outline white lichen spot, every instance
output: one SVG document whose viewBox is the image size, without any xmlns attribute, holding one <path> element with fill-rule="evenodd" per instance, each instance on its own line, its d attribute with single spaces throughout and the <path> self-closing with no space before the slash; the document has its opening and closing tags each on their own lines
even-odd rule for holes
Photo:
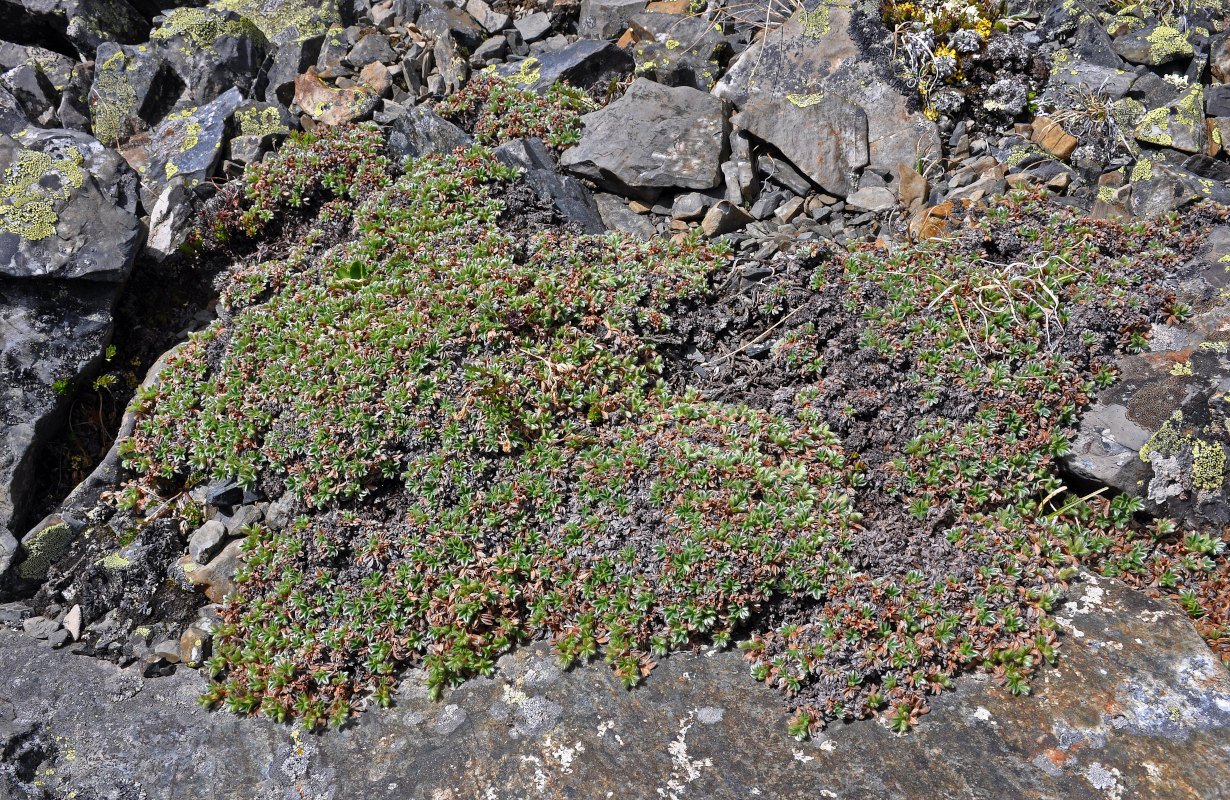
<svg viewBox="0 0 1230 800">
<path fill-rule="evenodd" d="M 1118 770 L 1113 768 L 1109 769 L 1104 768 L 1099 762 L 1094 762 L 1086 769 L 1085 776 L 1093 787 L 1105 792 L 1113 800 L 1120 800 L 1123 793 L 1123 788 L 1117 780 L 1120 774 Z"/>
<path fill-rule="evenodd" d="M 686 790 L 686 786 L 699 778 L 703 767 L 712 767 L 712 760 L 708 758 L 702 759 L 694 759 L 687 753 L 686 736 L 693 724 L 690 720 L 694 717 L 690 713 L 687 720 L 683 720 L 677 738 L 667 746 L 668 751 L 671 756 L 673 765 L 671 777 L 666 786 L 657 788 L 658 795 L 669 800 L 678 800 Z"/>
<path fill-rule="evenodd" d="M 979 706 L 975 711 L 973 715 L 975 719 L 982 721 L 990 721 L 992 716 L 987 708 Z"/>
<path fill-rule="evenodd" d="M 805 763 L 815 760 L 813 756 L 806 755 L 801 749 L 794 749 L 793 754 L 794 760 Z"/>
</svg>

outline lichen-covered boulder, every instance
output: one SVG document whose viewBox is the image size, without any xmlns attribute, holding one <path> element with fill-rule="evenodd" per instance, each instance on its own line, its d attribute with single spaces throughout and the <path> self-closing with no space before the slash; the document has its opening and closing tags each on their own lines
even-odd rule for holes
<svg viewBox="0 0 1230 800">
<path fill-rule="evenodd" d="M 1144 499 L 1153 512 L 1217 531 L 1230 522 L 1230 492 L 1226 485 L 1230 438 L 1226 400 L 1230 397 L 1230 301 L 1230 226 L 1213 229 L 1203 250 L 1188 267 L 1203 286 L 1203 310 L 1182 324 L 1154 326 L 1148 352 L 1123 357 L 1117 362 L 1118 381 L 1102 393 L 1097 402 L 1083 417 L 1072 451 L 1066 458 L 1067 467 L 1080 476 Z"/>
<path fill-rule="evenodd" d="M 117 282 L 125 280 L 135 252 L 138 235 L 135 177 L 115 152 L 104 147 L 94 138 L 76 131 L 30 129 L 13 138 L 0 133 L 0 274 L 18 278 L 88 279 Z"/>
<path fill-rule="evenodd" d="M 141 174 L 141 196 L 146 209 L 152 209 L 163 188 L 178 177 L 190 188 L 209 178 L 220 160 L 231 115 L 244 103 L 243 95 L 235 88 L 231 88 L 210 102 L 198 107 L 190 107 L 170 114 L 137 146 L 126 149 L 123 156 Z"/>
<path fill-rule="evenodd" d="M 1184 58 L 1190 58 L 1195 52 L 1187 32 L 1161 22 L 1155 22 L 1140 28 L 1126 32 L 1114 40 L 1112 45 L 1116 53 L 1130 63 L 1152 66 L 1159 66 Z"/>
<path fill-rule="evenodd" d="M 163 118 L 178 101 L 186 86 L 164 56 L 144 46 L 123 46 L 107 43 L 99 46 L 93 81 L 89 91 L 88 100 L 93 133 L 104 145 L 116 146 L 138 133 L 149 129 Z"/>
<path fill-rule="evenodd" d="M 1135 138 L 1140 141 L 1164 147 L 1169 147 L 1189 153 L 1203 153 L 1207 148 L 1208 128 L 1205 122 L 1203 85 L 1198 84 L 1189 88 L 1178 98 L 1164 106 L 1146 112 L 1135 129 Z"/>
<path fill-rule="evenodd" d="M 168 14 L 165 22 L 150 34 L 150 47 L 165 58 L 186 86 L 180 104 L 203 105 L 231 88 L 238 88 L 245 96 L 250 93 L 258 71 L 271 48 L 267 38 L 254 21 L 236 12 L 207 8 L 178 8 Z"/>
</svg>

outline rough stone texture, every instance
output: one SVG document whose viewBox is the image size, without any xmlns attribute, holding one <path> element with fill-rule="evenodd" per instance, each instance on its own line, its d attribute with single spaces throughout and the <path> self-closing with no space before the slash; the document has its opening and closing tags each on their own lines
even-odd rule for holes
<svg viewBox="0 0 1230 800">
<path fill-rule="evenodd" d="M 1135 138 L 1146 143 L 1172 148 L 1189 153 L 1203 153 L 1207 146 L 1208 129 L 1205 123 L 1203 96 L 1203 87 L 1198 85 L 1190 88 L 1173 101 L 1162 107 L 1146 112 L 1135 130 Z"/>
<path fill-rule="evenodd" d="M 1159 22 L 1155 22 L 1142 28 L 1128 32 L 1114 39 L 1112 45 L 1115 52 L 1130 63 L 1157 66 L 1194 55 L 1194 50 L 1187 36 L 1176 29 Z"/>
<path fill-rule="evenodd" d="M 1230 434 L 1226 427 L 1225 401 L 1230 384 L 1230 305 L 1223 300 L 1178 326 L 1154 325 L 1149 352 L 1118 359 L 1119 380 L 1101 394 L 1096 404 L 1083 415 L 1072 452 L 1064 459 L 1067 467 L 1077 474 L 1145 499 L 1151 511 L 1217 530 L 1230 522 L 1230 493 L 1226 487 Z M 1199 257 L 1189 266 L 1195 276 L 1218 293 L 1230 286 L 1230 226 L 1213 229 Z"/>
<path fill-rule="evenodd" d="M 136 177 L 116 153 L 105 148 L 94 138 L 76 131 L 31 129 L 17 140 L 0 133 L 0 275 L 22 278 L 84 279 L 119 282 L 125 281 L 137 247 Z"/>
<path fill-rule="evenodd" d="M 0 20 L 4 21 L 6 38 L 18 41 L 33 41 L 47 43 L 70 52 L 74 49 L 84 61 L 93 58 L 97 47 L 104 41 L 135 43 L 142 40 L 150 28 L 144 17 L 125 0 L 0 0 Z"/>
<path fill-rule="evenodd" d="M 743 108 L 732 120 L 733 124 L 774 145 L 798 169 L 827 192 L 844 197 L 856 187 L 860 169 L 868 164 L 868 117 L 861 108 L 834 94 L 816 94 L 803 97 L 763 93 L 750 98 Z"/>
<path fill-rule="evenodd" d="M 642 39 L 631 49 L 637 64 L 637 74 L 653 78 L 656 82 L 673 86 L 687 85 L 705 91 L 712 90 L 723 71 L 721 65 L 729 48 L 727 40 L 718 27 L 702 17 L 650 12 L 636 15 L 632 20 L 632 28 Z"/>
<path fill-rule="evenodd" d="M 226 543 L 227 527 L 220 520 L 210 520 L 204 524 L 190 535 L 188 545 L 188 553 L 197 564 L 207 564 Z"/>
<path fill-rule="evenodd" d="M 935 158 L 941 154 L 937 127 L 922 114 L 906 111 L 906 97 L 876 76 L 874 68 L 859 56 L 859 48 L 849 33 L 850 11 L 822 4 L 810 12 L 801 9 L 782 26 L 765 34 L 757 43 L 744 50 L 715 88 L 713 93 L 728 100 L 741 112 L 757 98 L 764 98 L 768 108 L 785 110 L 785 103 L 795 106 L 819 103 L 822 98 L 838 97 L 861 109 L 866 118 L 867 162 L 876 171 L 894 173 L 898 163 L 916 164 L 920 158 Z M 790 132 L 788 124 L 774 130 L 767 120 L 760 127 L 766 135 L 802 137 L 801 132 Z M 809 167 L 796 163 L 797 168 L 810 175 Z"/>
<path fill-rule="evenodd" d="M 1125 96 L 1139 76 L 1133 72 L 1106 67 L 1080 60 L 1070 60 L 1057 65 L 1048 81 L 1046 91 L 1042 94 L 1045 100 L 1061 97 L 1061 90 L 1082 90 L 1086 92 L 1095 90 L 1103 94 L 1110 100 L 1119 100 Z"/>
<path fill-rule="evenodd" d="M 465 11 L 442 4 L 424 5 L 417 21 L 418 28 L 430 38 L 437 38 L 447 33 L 466 49 L 470 50 L 478 46 L 487 35 L 479 24 Z"/>
<path fill-rule="evenodd" d="M 1149 216 L 1177 209 L 1194 200 L 1207 198 L 1223 204 L 1230 203 L 1230 184 L 1223 181 L 1209 179 L 1188 168 L 1189 159 L 1182 164 L 1176 163 L 1165 155 L 1151 157 L 1145 153 L 1132 168 L 1130 207 L 1135 216 Z"/>
<path fill-rule="evenodd" d="M 389 135 L 389 148 L 400 157 L 418 158 L 437 153 L 450 154 L 454 148 L 471 146 L 473 140 L 464 131 L 425 107 L 417 106 L 409 109 L 396 120 Z"/>
<path fill-rule="evenodd" d="M 651 199 L 666 188 L 712 189 L 721 183 L 721 165 L 728 131 L 725 110 L 721 101 L 709 95 L 687 87 L 664 87 L 644 79 L 637 79 L 619 100 L 582 118 L 585 129 L 580 142 L 564 153 L 560 163 L 563 168 L 611 190 Z"/>
<path fill-rule="evenodd" d="M 709 209 L 701 223 L 702 231 L 708 236 L 712 237 L 736 230 L 751 222 L 754 218 L 741 208 L 733 204 L 728 200 L 723 200 Z"/>
<path fill-rule="evenodd" d="M 241 14 L 207 7 L 176 9 L 167 15 L 166 21 L 151 33 L 149 48 L 167 61 L 187 88 L 179 102 L 180 107 L 205 104 L 229 89 L 236 88 L 245 95 L 249 95 L 259 69 L 271 49 L 271 45 L 252 19 Z"/>
<path fill-rule="evenodd" d="M 234 578 L 242 558 L 242 540 L 233 540 L 224 547 L 219 554 L 205 566 L 198 565 L 191 561 L 192 556 L 185 556 L 180 563 L 186 574 L 188 580 L 192 585 L 205 587 L 205 593 L 211 602 L 219 603 L 235 590 Z"/>
<path fill-rule="evenodd" d="M 105 145 L 112 146 L 127 139 L 137 132 L 147 130 L 159 122 L 178 100 L 184 89 L 184 83 L 164 57 L 152 51 L 106 43 L 99 47 L 93 82 L 88 97 L 93 134 Z"/>
<path fill-rule="evenodd" d="M 327 126 L 335 126 L 349 122 L 360 121 L 371 115 L 380 101 L 379 96 L 365 86 L 355 86 L 344 89 L 334 89 L 325 84 L 311 69 L 296 78 L 294 102 L 318 123 Z"/>
<path fill-rule="evenodd" d="M 564 81 L 575 87 L 586 88 L 608 84 L 612 78 L 621 78 L 633 70 L 634 64 L 631 56 L 612 43 L 589 39 L 581 39 L 561 49 L 497 67 L 495 72 L 498 76 L 514 80 L 518 85 L 541 93 L 556 82 Z"/>
<path fill-rule="evenodd" d="M 617 230 L 644 240 L 651 240 L 656 234 L 655 226 L 649 219 L 632 211 L 624 198 L 614 194 L 600 192 L 593 195 L 605 227 L 609 230 Z"/>
<path fill-rule="evenodd" d="M 1177 608 L 1147 599 L 1108 580 L 1095 580 L 1058 613 L 1064 632 L 1058 667 L 1041 672 L 1030 696 L 1017 697 L 979 677 L 960 679 L 957 690 L 935 698 L 920 727 L 900 738 L 873 720 L 833 727 L 806 743 L 787 737 L 780 695 L 748 677 L 746 665 L 735 652 L 666 657 L 639 688 L 627 692 L 601 663 L 561 673 L 541 642 L 503 657 L 493 678 L 472 680 L 433 703 L 418 675 L 407 677 L 392 709 L 367 711 L 345 730 L 313 736 L 263 720 L 203 711 L 194 700 L 205 684 L 197 672 L 180 668 L 169 678 L 142 680 L 131 670 L 53 650 L 22 633 L 0 630 L 0 730 L 22 730 L 42 746 L 22 780 L 82 796 L 206 797 L 387 798 L 588 798 L 593 797 L 742 798 L 1062 798 L 1074 800 L 1210 798 L 1230 779 L 1230 678 Z"/>
<path fill-rule="evenodd" d="M 231 88 L 210 102 L 199 107 L 190 107 L 170 115 L 148 136 L 132 141 L 121 152 L 141 176 L 142 201 L 145 207 L 152 210 L 163 190 L 178 178 L 190 189 L 211 177 L 220 160 L 231 116 L 245 101 L 239 89 Z"/>
<path fill-rule="evenodd" d="M 177 177 L 163 187 L 150 210 L 149 230 L 143 254 L 161 263 L 176 253 L 198 222 L 200 202 L 195 192 L 187 186 L 183 178 Z"/>
<path fill-rule="evenodd" d="M 581 36 L 599 39 L 616 38 L 627 28 L 632 17 L 645 10 L 646 4 L 645 0 L 582 0 L 577 25 L 578 32 Z"/>
<path fill-rule="evenodd" d="M 511 140 L 499 146 L 493 153 L 504 163 L 522 170 L 524 178 L 541 199 L 550 199 L 558 212 L 565 220 L 578 226 L 582 232 L 589 234 L 600 234 L 607 230 L 591 193 L 580 181 L 569 176 L 562 176 L 555 172 L 553 161 L 545 145 L 539 138 Z"/>
<path fill-rule="evenodd" d="M 113 324 L 111 312 L 120 284 L 91 281 L 56 282 L 19 280 L 0 277 L 0 488 L 0 574 L 7 569 L 16 552 L 16 543 L 33 520 L 25 519 L 24 507 L 33 483 L 33 461 L 42 446 L 59 427 L 75 384 L 93 373 L 111 336 Z M 42 543 L 53 544 L 54 535 Z"/>
</svg>

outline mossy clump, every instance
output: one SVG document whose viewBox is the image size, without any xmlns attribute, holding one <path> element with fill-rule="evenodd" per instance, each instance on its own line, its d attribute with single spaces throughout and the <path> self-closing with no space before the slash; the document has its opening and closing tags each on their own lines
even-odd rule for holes
<svg viewBox="0 0 1230 800">
<path fill-rule="evenodd" d="M 1080 407 L 1109 379 L 1111 359 L 1160 314 L 1165 301 L 1151 279 L 1188 256 L 1177 216 L 1136 228 L 1084 220 L 1033 195 L 1012 194 L 960 238 L 894 249 L 866 246 L 831 261 L 816 253 L 787 274 L 810 278 L 763 313 L 783 313 L 791 297 L 830 298 L 831 311 L 799 318 L 763 367 L 785 376 L 768 403 L 720 402 L 672 382 L 669 344 L 732 260 L 723 248 L 688 236 L 672 242 L 563 234 L 545 205 L 485 149 L 393 165 L 384 158 L 375 128 L 363 127 L 292 140 L 276 157 L 256 165 L 219 230 L 273 238 L 261 259 L 240 259 L 224 289 L 222 318 L 170 359 L 161 384 L 138 399 L 136 433 L 123 447 L 134 496 L 168 495 L 201 478 L 229 478 L 298 497 L 301 515 L 285 529 L 252 528 L 208 666 L 215 679 L 203 700 L 245 713 L 344 725 L 358 696 L 389 703 L 401 669 L 420 663 L 433 691 L 492 669 L 498 656 L 525 639 L 549 636 L 564 664 L 603 656 L 630 686 L 666 651 L 741 639 L 755 676 L 785 690 L 797 712 L 791 730 L 801 736 L 828 721 L 883 713 L 903 730 L 961 670 L 984 667 L 1014 692 L 1026 692 L 1032 669 L 1055 655 L 1054 607 L 1079 562 L 1110 572 L 1147 568 L 1132 500 L 1069 499 L 1053 470 Z"/>
<path fill-rule="evenodd" d="M 584 92 L 561 83 L 554 84 L 541 93 L 519 88 L 514 80 L 502 78 L 490 73 L 477 75 L 460 91 L 447 98 L 437 109 L 441 115 L 472 131 L 475 141 L 482 145 L 493 146 L 508 139 L 538 137 L 555 149 L 562 150 L 579 141 L 581 130 L 580 118 L 583 113 L 594 110 L 597 106 Z"/>
<path fill-rule="evenodd" d="M 22 541 L 19 550 L 20 563 L 16 571 L 21 578 L 29 580 L 40 580 L 46 578 L 49 568 L 63 558 L 76 536 L 68 525 L 62 522 L 51 525 Z"/>
</svg>

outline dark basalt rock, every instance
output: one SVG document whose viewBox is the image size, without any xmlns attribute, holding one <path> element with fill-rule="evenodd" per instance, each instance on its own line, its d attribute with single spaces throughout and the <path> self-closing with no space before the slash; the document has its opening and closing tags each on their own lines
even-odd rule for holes
<svg viewBox="0 0 1230 800">
<path fill-rule="evenodd" d="M 229 89 L 236 88 L 247 97 L 250 93 L 258 71 L 272 47 L 264 34 L 251 18 L 229 11 L 218 11 L 208 8 L 175 9 L 162 25 L 150 34 L 150 48 L 170 64 L 186 88 L 177 106 L 204 105 Z"/>
<path fill-rule="evenodd" d="M 559 175 L 554 168 L 554 162 L 541 139 L 514 139 L 498 147 L 494 152 L 501 161 L 522 171 L 524 179 L 542 199 L 550 199 L 561 216 L 568 222 L 576 225 L 586 234 L 600 234 L 607 230 L 593 196 L 581 182 L 569 176 Z"/>
<path fill-rule="evenodd" d="M 231 88 L 207 104 L 172 113 L 148 135 L 132 141 L 124 151 L 125 158 L 140 173 L 142 202 L 147 209 L 152 209 L 164 188 L 178 177 L 190 189 L 211 177 L 220 160 L 231 116 L 245 101 L 238 88 Z"/>
<path fill-rule="evenodd" d="M 132 264 L 138 235 L 135 176 L 115 151 L 103 147 L 95 138 L 76 131 L 30 129 L 19 140 L 0 135 L 0 261 L 0 274 L 16 278 L 83 279 L 123 283 Z"/>
<path fill-rule="evenodd" d="M 463 130 L 444 119 L 429 109 L 416 106 L 408 110 L 396 120 L 389 135 L 389 148 L 400 157 L 420 158 L 427 155 L 451 153 L 455 147 L 467 147 L 472 145 L 472 139 Z"/>
<path fill-rule="evenodd" d="M 588 39 L 582 39 L 560 49 L 497 67 L 496 75 L 514 80 L 518 86 L 542 93 L 556 82 L 564 81 L 575 87 L 586 89 L 605 86 L 613 79 L 623 78 L 634 69 L 634 61 L 630 55 L 610 42 Z"/>
<path fill-rule="evenodd" d="M 111 336 L 113 323 L 111 312 L 119 290 L 119 284 L 85 281 L 18 280 L 0 275 L 0 477 L 0 574 L 7 570 L 17 552 L 16 544 L 33 520 L 27 519 L 26 504 L 34 487 L 34 458 L 60 425 L 77 384 L 92 375 Z M 42 570 L 59 555 L 55 535 L 28 543 L 21 559 L 42 558 Z"/>
<path fill-rule="evenodd" d="M 137 133 L 151 128 L 159 122 L 179 100 L 186 86 L 165 57 L 151 50 L 107 43 L 99 47 L 93 82 L 88 97 L 93 134 L 105 145 L 114 146 L 125 141 Z"/>
<path fill-rule="evenodd" d="M 645 79 L 637 79 L 620 99 L 583 117 L 585 131 L 579 143 L 564 153 L 560 165 L 566 170 L 612 190 L 652 199 L 666 188 L 712 189 L 721 183 L 720 166 L 724 156 L 728 126 L 724 104 L 713 96 L 688 87 L 667 88 Z"/>
</svg>

